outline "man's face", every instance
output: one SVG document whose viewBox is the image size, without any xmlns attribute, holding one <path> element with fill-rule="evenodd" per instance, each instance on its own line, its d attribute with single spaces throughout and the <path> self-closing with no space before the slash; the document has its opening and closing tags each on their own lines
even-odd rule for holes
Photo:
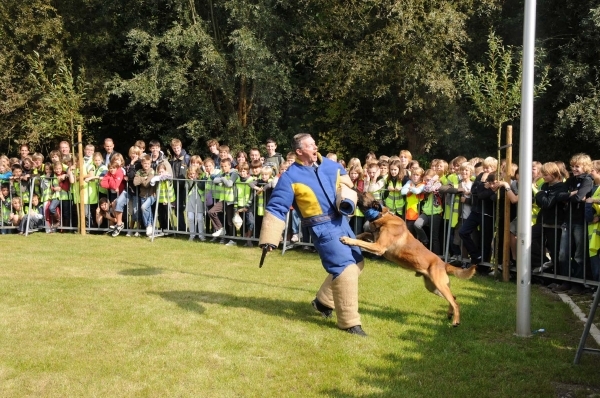
<svg viewBox="0 0 600 398">
<path fill-rule="evenodd" d="M 114 149 L 114 144 L 112 140 L 108 140 L 104 142 L 104 148 L 107 153 L 112 153 Z"/>
<path fill-rule="evenodd" d="M 272 156 L 275 154 L 276 147 L 277 147 L 275 143 L 270 142 L 266 144 L 267 155 Z"/>
<path fill-rule="evenodd" d="M 70 148 L 69 144 L 65 142 L 61 142 L 59 146 L 59 152 L 64 155 L 69 154 L 70 152 Z"/>
<path fill-rule="evenodd" d="M 227 162 L 223 162 L 222 164 L 221 162 L 221 171 L 224 173 L 229 173 L 231 169 L 231 164 Z"/>
<path fill-rule="evenodd" d="M 155 158 L 159 156 L 160 152 L 160 146 L 156 145 L 154 145 L 149 148 L 153 158 Z"/>
<path fill-rule="evenodd" d="M 22 159 L 23 158 L 29 155 L 29 151 L 28 147 L 24 146 L 23 145 L 20 149 L 20 154 Z"/>
<path fill-rule="evenodd" d="M 249 154 L 250 160 L 252 161 L 259 160 L 260 158 L 260 152 L 256 150 L 251 150 Z"/>
<path fill-rule="evenodd" d="M 317 153 L 318 155 L 318 148 L 313 138 L 309 136 L 300 141 L 302 145 L 300 149 L 296 149 L 297 158 L 305 165 L 311 165 L 316 162 L 318 158 Z"/>
<path fill-rule="evenodd" d="M 173 152 L 175 156 L 180 156 L 182 147 L 180 146 L 182 145 L 173 145 L 172 148 Z"/>
</svg>

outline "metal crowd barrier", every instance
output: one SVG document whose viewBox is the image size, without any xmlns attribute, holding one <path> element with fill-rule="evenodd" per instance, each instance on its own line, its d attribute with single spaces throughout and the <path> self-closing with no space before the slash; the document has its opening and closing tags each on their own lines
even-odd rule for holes
<svg viewBox="0 0 600 398">
<path fill-rule="evenodd" d="M 598 281 L 594 281 L 589 270 L 587 223 L 577 228 L 583 228 L 583 254 L 582 264 L 575 263 L 582 269 L 582 275 L 574 275 L 574 259 L 570 256 L 563 259 L 562 265 L 566 272 L 560 272 L 558 236 L 563 235 L 568 241 L 563 242 L 564 252 L 571 253 L 575 248 L 574 236 L 564 231 L 572 231 L 572 213 L 569 207 L 568 218 L 560 233 L 554 235 L 554 252 L 549 254 L 542 243 L 539 264 L 531 264 L 532 276 L 578 282 L 591 285 L 598 285 Z M 166 225 L 159 225 L 159 210 L 160 184 L 158 184 L 156 194 L 157 199 L 153 207 L 153 218 L 151 240 L 159 236 L 168 235 L 190 235 L 185 199 L 188 193 L 185 187 L 185 179 L 170 179 L 173 187 L 174 197 L 168 199 L 169 204 L 162 209 L 166 212 Z M 259 231 L 258 199 L 253 195 L 251 211 L 255 219 L 255 228 L 249 236 L 244 214 L 240 215 L 244 221 L 239 230 L 227 223 L 233 215 L 231 206 L 224 206 L 219 218 L 226 233 L 215 239 L 212 235 L 215 229 L 208 215 L 210 208 L 206 201 L 206 196 L 211 196 L 215 192 L 205 190 L 205 202 L 201 212 L 203 217 L 203 233 L 206 240 L 213 241 L 221 240 L 257 244 Z M 96 225 L 95 214 L 98 203 L 85 203 L 85 215 L 79 214 L 79 206 L 74 204 L 73 194 L 69 191 L 69 200 L 60 202 L 59 207 L 61 216 L 66 211 L 69 217 L 65 220 L 62 216 L 57 230 L 65 232 L 77 231 L 80 220 L 86 220 L 86 232 L 103 233 L 111 231 Z M 462 205 L 455 209 L 454 202 L 459 199 L 459 195 L 451 194 L 449 203 L 442 204 L 443 208 L 449 208 L 453 213 L 458 211 L 458 222 L 455 228 L 452 227 L 452 215 L 445 218 L 443 212 L 438 238 L 442 252 L 438 253 L 446 262 L 453 261 L 468 265 L 469 259 L 460 243 L 460 254 L 451 258 L 450 249 L 455 235 L 462 224 Z M 307 229 L 295 222 L 293 214 L 291 210 L 286 217 L 285 229 L 281 241 L 283 255 L 287 250 L 298 248 L 313 250 L 313 243 Z M 146 235 L 146 230 L 143 224 L 139 190 L 127 202 L 123 213 L 124 233 Z M 485 236 L 486 222 L 495 224 L 497 216 L 494 203 L 491 218 L 482 215 L 481 225 L 475 237 L 479 242 L 482 259 L 486 251 L 480 242 L 495 242 L 494 236 Z M 0 230 L 2 234 L 14 232 L 17 226 L 7 224 L 5 214 L 12 211 L 12 202 L 8 207 L 2 202 L 0 222 Z M 31 179 L 29 189 L 29 198 L 35 193 L 41 196 L 41 181 L 49 178 L 42 176 L 37 176 Z M 357 235 L 363 231 L 364 218 L 360 217 L 350 217 L 350 224 Z M 99 193 L 100 180 L 93 180 L 87 183 L 88 195 L 94 190 Z M 43 229 L 50 230 L 47 219 L 48 203 L 43 203 L 45 225 Z M 435 231 L 429 227 L 429 249 L 433 250 L 434 235 Z M 502 248 L 489 247 L 492 259 L 502 252 Z M 484 261 L 482 265 L 494 268 L 493 261 Z M 545 241 L 544 230 L 540 225 L 541 231 L 541 242 Z M 31 199 L 25 213 L 31 213 Z M 24 234 L 31 233 L 28 222 Z M 503 224 L 493 234 L 502 233 Z M 268 198 L 264 193 L 263 203 L 266 205 Z M 402 210 L 402 218 L 406 213 L 406 205 Z M 433 215 L 429 222 L 429 226 L 433 225 Z M 549 257 L 552 264 L 544 260 Z M 130 227 L 137 222 L 137 228 Z M 11 191 L 11 197 L 17 193 Z M 197 180 L 204 183 L 208 180 Z M 195 208 L 194 213 L 200 214 Z M 298 240 L 292 241 L 293 236 Z"/>
</svg>

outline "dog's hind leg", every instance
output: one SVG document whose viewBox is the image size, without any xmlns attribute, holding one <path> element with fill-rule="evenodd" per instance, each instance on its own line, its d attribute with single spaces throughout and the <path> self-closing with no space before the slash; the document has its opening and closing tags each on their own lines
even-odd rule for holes
<svg viewBox="0 0 600 398">
<path fill-rule="evenodd" d="M 449 278 L 444 269 L 440 269 L 432 268 L 429 273 L 431 279 L 430 283 L 435 286 L 435 291 L 429 290 L 445 298 L 450 304 L 448 314 L 449 318 L 452 317 L 452 325 L 457 327 L 460 323 L 460 313 L 459 306 L 452 294 L 449 286 L 450 282 Z"/>
<path fill-rule="evenodd" d="M 425 286 L 428 291 L 442 298 L 445 298 L 442 293 L 438 290 L 434 283 L 426 276 L 424 276 L 424 281 Z M 453 318 L 454 312 L 454 310 L 452 304 L 449 304 L 449 306 L 447 314 L 449 320 Z M 423 275 L 417 273 L 417 276 L 423 276 Z M 453 295 L 454 299 L 456 298 Z"/>
</svg>

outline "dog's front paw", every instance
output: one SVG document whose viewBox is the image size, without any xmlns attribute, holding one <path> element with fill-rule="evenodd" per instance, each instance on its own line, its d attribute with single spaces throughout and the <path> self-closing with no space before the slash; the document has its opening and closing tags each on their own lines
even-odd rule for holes
<svg viewBox="0 0 600 398">
<path fill-rule="evenodd" d="M 344 237 L 340 237 L 340 240 L 343 244 L 350 245 L 351 238 L 347 237 L 348 236 L 342 236 Z"/>
</svg>

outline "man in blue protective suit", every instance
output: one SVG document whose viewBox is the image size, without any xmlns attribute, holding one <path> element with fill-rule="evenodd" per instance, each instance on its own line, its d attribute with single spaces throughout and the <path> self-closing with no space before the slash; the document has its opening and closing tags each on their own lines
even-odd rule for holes
<svg viewBox="0 0 600 398">
<path fill-rule="evenodd" d="M 330 317 L 334 309 L 336 313 L 338 327 L 352 334 L 366 336 L 361 326 L 360 316 L 358 312 L 358 278 L 364 264 L 360 249 L 355 246 L 347 246 L 340 242 L 340 236 L 355 236 L 349 225 L 348 218 L 340 213 L 336 205 L 336 193 L 341 184 L 352 187 L 352 182 L 341 165 L 319 155 L 315 140 L 308 134 L 296 134 L 292 141 L 292 149 L 297 155 L 296 160 L 280 178 L 266 207 L 259 242 L 261 246 L 277 247 L 285 224 L 286 215 L 292 204 L 300 216 L 303 224 L 310 232 L 315 248 L 319 254 L 323 265 L 328 274 L 312 303 L 313 307 L 325 317 Z"/>
</svg>

